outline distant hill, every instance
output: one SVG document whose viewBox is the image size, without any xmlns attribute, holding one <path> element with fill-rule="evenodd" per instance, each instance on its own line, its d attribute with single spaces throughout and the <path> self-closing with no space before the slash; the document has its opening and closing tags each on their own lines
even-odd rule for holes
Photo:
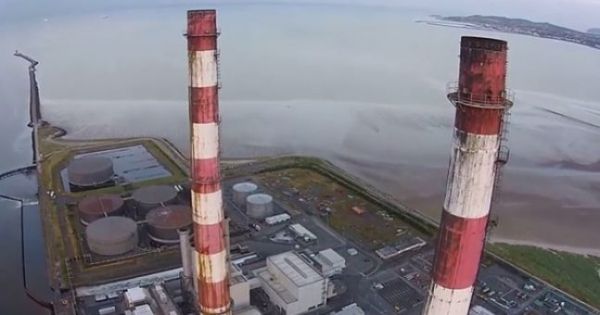
<svg viewBox="0 0 600 315">
<path fill-rule="evenodd" d="M 596 35 L 600 35 L 600 28 L 591 28 L 587 30 L 587 33 Z"/>
<path fill-rule="evenodd" d="M 436 17 L 441 20 L 463 23 L 465 27 L 478 28 L 503 32 L 522 34 L 544 38 L 555 39 L 579 44 L 595 48 L 600 49 L 600 36 L 595 35 L 595 31 L 600 33 L 600 29 L 591 29 L 586 33 L 544 22 L 535 22 L 524 19 L 493 16 L 471 15 L 473 16 L 462 16 Z"/>
</svg>

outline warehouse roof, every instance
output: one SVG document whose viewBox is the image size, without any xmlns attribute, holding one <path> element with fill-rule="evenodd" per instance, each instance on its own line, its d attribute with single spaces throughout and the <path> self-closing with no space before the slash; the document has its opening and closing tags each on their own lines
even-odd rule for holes
<svg viewBox="0 0 600 315">
<path fill-rule="evenodd" d="M 299 287 L 304 286 L 321 280 L 324 278 L 296 253 L 292 252 L 287 252 L 277 255 L 268 257 L 269 261 Z"/>
<path fill-rule="evenodd" d="M 331 266 L 344 265 L 345 263 L 345 259 L 335 251 L 330 248 L 320 251 L 317 257 L 319 258 L 320 262 L 326 263 L 327 265 Z"/>
</svg>

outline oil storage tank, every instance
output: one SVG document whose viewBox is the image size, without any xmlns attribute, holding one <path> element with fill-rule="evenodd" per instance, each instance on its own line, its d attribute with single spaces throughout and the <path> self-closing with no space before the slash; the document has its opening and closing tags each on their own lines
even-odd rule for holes
<svg viewBox="0 0 600 315">
<path fill-rule="evenodd" d="M 233 185 L 233 200 L 236 205 L 240 207 L 244 207 L 245 205 L 246 199 L 250 194 L 254 194 L 257 190 L 258 189 L 257 185 L 251 182 L 243 182 Z"/>
<path fill-rule="evenodd" d="M 168 205 L 173 203 L 176 201 L 178 192 L 174 187 L 166 185 L 159 185 L 155 186 L 150 186 L 142 187 L 138 189 L 133 192 L 132 197 L 135 202 L 137 207 L 142 211 L 138 212 L 142 215 L 144 215 L 149 211 L 155 208 Z"/>
<path fill-rule="evenodd" d="M 131 219 L 124 217 L 113 216 L 99 219 L 89 224 L 86 229 L 86 237 L 88 246 L 93 253 L 106 256 L 111 256 L 123 254 L 135 249 L 138 243 L 138 235 L 137 224 Z"/>
<path fill-rule="evenodd" d="M 257 219 L 263 219 L 273 214 L 273 199 L 269 194 L 257 194 L 249 195 L 246 199 L 246 214 L 252 218 Z"/>
<path fill-rule="evenodd" d="M 79 217 L 82 224 L 86 225 L 98 219 L 109 216 L 119 216 L 124 214 L 125 210 L 123 199 L 119 195 L 113 194 L 106 194 L 108 195 L 91 196 L 87 196 L 78 202 Z"/>
<path fill-rule="evenodd" d="M 71 160 L 67 168 L 67 174 L 70 185 L 76 188 L 85 189 L 101 186 L 111 183 L 114 175 L 113 163 L 111 159 L 107 157 L 95 156 L 84 156 L 86 157 L 75 158 Z"/>
<path fill-rule="evenodd" d="M 148 231 L 148 236 L 154 241 L 163 244 L 175 244 L 179 242 L 179 235 L 178 230 L 191 228 L 192 224 L 192 212 L 190 207 L 181 205 L 171 205 L 153 209 L 146 214 L 146 219 Z"/>
</svg>

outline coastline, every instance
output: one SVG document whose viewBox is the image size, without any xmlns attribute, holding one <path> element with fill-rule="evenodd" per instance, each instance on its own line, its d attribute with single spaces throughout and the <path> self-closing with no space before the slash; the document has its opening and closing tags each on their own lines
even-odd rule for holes
<svg viewBox="0 0 600 315">
<path fill-rule="evenodd" d="M 558 245 L 551 244 L 540 241 L 525 241 L 499 237 L 494 237 L 489 240 L 489 244 L 503 244 L 525 246 L 529 246 L 550 251 L 560 251 L 589 257 L 587 256 L 600 257 L 600 251 L 599 249 L 579 247 L 574 246 Z"/>
<path fill-rule="evenodd" d="M 584 46 L 593 49 L 600 49 L 600 40 L 595 39 L 594 35 L 556 26 L 548 23 L 544 23 L 558 29 L 561 28 L 563 32 L 566 31 L 571 32 L 571 37 L 561 34 L 556 31 L 545 34 L 535 29 L 534 25 L 539 23 L 525 20 L 500 17 L 473 16 L 461 17 L 446 17 L 435 15 L 431 15 L 429 20 L 421 19 L 414 22 L 422 23 L 434 26 L 448 27 L 496 32 L 529 36 L 538 38 L 555 40 Z M 520 20 L 532 24 L 525 27 L 506 24 L 501 24 L 496 21 L 496 24 L 479 21 L 470 22 L 468 21 L 460 21 L 457 19 L 473 19 L 478 17 L 485 18 L 500 18 L 510 20 Z"/>
</svg>

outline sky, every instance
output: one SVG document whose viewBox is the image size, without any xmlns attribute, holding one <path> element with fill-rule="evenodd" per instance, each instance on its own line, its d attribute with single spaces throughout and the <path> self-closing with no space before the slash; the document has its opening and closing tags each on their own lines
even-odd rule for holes
<svg viewBox="0 0 600 315">
<path fill-rule="evenodd" d="M 345 5 L 407 7 L 422 10 L 428 14 L 455 15 L 466 15 L 473 14 L 496 15 L 524 18 L 545 22 L 549 22 L 581 30 L 585 30 L 592 27 L 600 27 L 600 0 L 455 0 L 451 1 L 443 0 L 281 0 L 262 0 L 258 1 L 244 0 L 199 1 L 185 0 L 89 0 L 85 1 L 77 0 L 0 0 L 0 24 L 4 21 L 24 20 L 28 18 L 35 18 L 66 14 L 73 14 L 127 8 L 151 7 L 173 5 L 188 5 L 197 7 L 232 3 L 247 4 L 257 3 L 278 4 L 324 4 Z"/>
</svg>

